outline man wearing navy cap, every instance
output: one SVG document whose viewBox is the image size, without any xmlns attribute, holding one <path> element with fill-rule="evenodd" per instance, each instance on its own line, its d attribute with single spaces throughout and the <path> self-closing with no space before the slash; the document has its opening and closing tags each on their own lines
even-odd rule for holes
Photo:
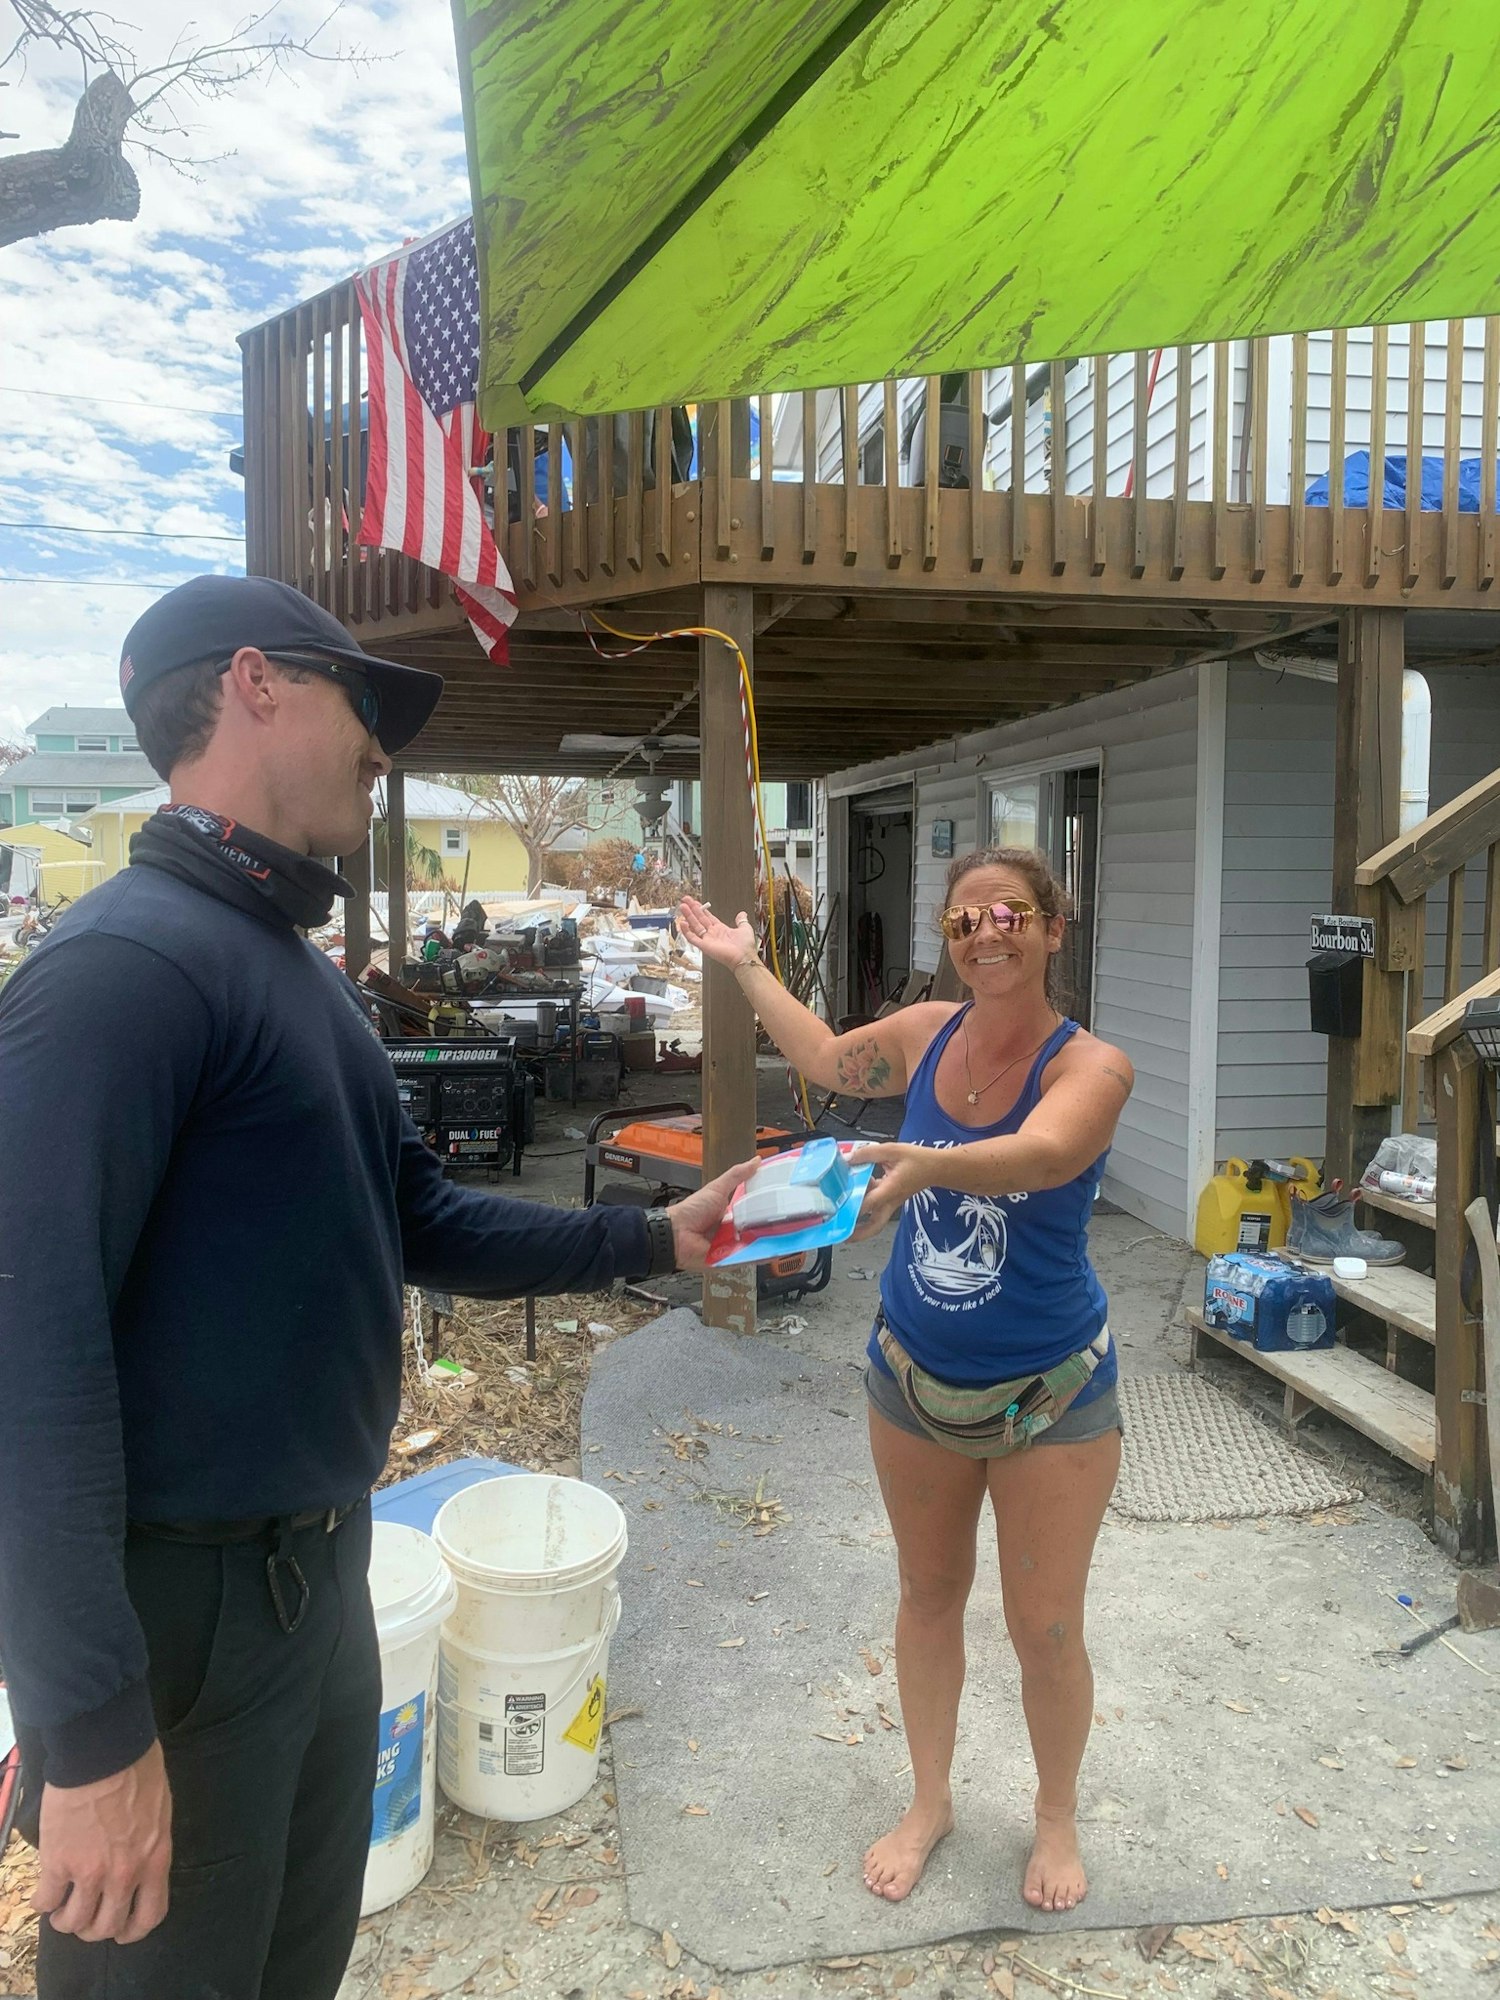
<svg viewBox="0 0 1500 2000">
<path fill-rule="evenodd" d="M 402 1282 L 491 1297 L 605 1287 L 614 1279 L 700 1266 L 741 1168 L 667 1211 L 554 1209 L 453 1187 L 400 1108 L 387 1054 L 344 976 L 298 933 L 324 922 L 347 885 L 313 856 L 355 852 L 367 838 L 374 785 L 433 712 L 441 678 L 366 655 L 327 612 L 268 579 L 198 577 L 154 603 L 126 637 L 119 683 L 141 745 L 172 795 L 131 843 L 131 866 L 73 906 L 0 992 L 0 1635 L 39 1857 L 40 2000 L 335 2000 L 358 1918 L 376 1755 L 380 1670 L 368 1594 L 369 1490 L 382 1470 L 399 1397 Z"/>
</svg>

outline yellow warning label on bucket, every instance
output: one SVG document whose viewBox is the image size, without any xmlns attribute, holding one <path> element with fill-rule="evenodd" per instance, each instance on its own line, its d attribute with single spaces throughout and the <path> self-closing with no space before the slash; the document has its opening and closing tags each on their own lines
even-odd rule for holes
<svg viewBox="0 0 1500 2000">
<path fill-rule="evenodd" d="M 597 1749 L 604 1715 L 605 1682 L 602 1676 L 596 1676 L 590 1684 L 584 1702 L 568 1728 L 563 1732 L 564 1740 L 571 1742 L 590 1755 Z"/>
</svg>

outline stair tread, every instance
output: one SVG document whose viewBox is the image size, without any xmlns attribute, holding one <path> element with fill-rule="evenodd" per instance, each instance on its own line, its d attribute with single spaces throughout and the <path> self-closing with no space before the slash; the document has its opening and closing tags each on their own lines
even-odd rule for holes
<svg viewBox="0 0 1500 2000">
<path fill-rule="evenodd" d="M 1364 1279 L 1343 1279 L 1329 1272 L 1336 1293 L 1344 1300 L 1433 1345 L 1436 1337 L 1436 1292 L 1434 1280 L 1400 1265 L 1383 1268 L 1372 1268 Z"/>
<path fill-rule="evenodd" d="M 1263 1352 L 1211 1325 L 1196 1311 L 1186 1315 L 1198 1333 L 1243 1356 L 1420 1471 L 1432 1474 L 1436 1448 L 1435 1400 L 1431 1394 L 1342 1345 L 1311 1351 Z"/>
</svg>

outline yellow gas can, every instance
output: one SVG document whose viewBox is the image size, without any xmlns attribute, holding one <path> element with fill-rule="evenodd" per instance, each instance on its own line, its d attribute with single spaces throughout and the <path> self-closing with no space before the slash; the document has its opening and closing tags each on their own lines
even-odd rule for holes
<svg viewBox="0 0 1500 2000">
<path fill-rule="evenodd" d="M 1269 1162 L 1273 1173 L 1283 1177 L 1267 1183 L 1277 1202 L 1280 1213 L 1279 1233 L 1273 1234 L 1269 1247 L 1280 1247 L 1287 1239 L 1290 1228 L 1292 1197 L 1309 1201 L 1323 1192 L 1322 1173 L 1313 1162 L 1301 1156 Z"/>
<path fill-rule="evenodd" d="M 1285 1243 L 1289 1221 L 1289 1204 L 1284 1185 L 1271 1176 L 1264 1161 L 1230 1158 L 1203 1190 L 1197 1211 L 1194 1246 L 1205 1257 L 1240 1249 L 1252 1250 L 1276 1248 Z"/>
</svg>

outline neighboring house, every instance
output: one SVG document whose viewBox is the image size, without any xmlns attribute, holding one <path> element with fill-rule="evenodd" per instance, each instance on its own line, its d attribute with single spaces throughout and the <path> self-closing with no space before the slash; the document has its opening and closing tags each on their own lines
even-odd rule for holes
<svg viewBox="0 0 1500 2000">
<path fill-rule="evenodd" d="M 1251 340 L 1030 365 L 1021 372 L 1023 483 L 1031 493 L 1053 485 L 1053 451 L 1061 449 L 1061 493 L 1093 494 L 1102 469 L 1104 493 L 1205 501 L 1213 498 L 1215 433 L 1222 435 L 1226 497 L 1230 505 L 1250 500 L 1261 458 L 1265 502 L 1286 505 L 1297 482 L 1305 493 L 1326 477 L 1337 444 L 1354 480 L 1362 480 L 1371 442 L 1371 418 L 1378 406 L 1385 453 L 1397 460 L 1401 478 L 1409 452 L 1428 458 L 1430 479 L 1451 421 L 1458 453 L 1474 459 L 1475 487 L 1485 419 L 1486 321 L 1469 320 L 1450 323 L 1428 323 L 1414 347 L 1406 325 L 1270 337 L 1258 362 Z M 1013 370 L 983 370 L 983 486 L 1008 490 L 1016 439 Z M 925 380 L 908 378 L 896 384 L 897 445 L 905 477 L 923 470 Z M 868 382 L 860 387 L 856 446 L 863 477 L 879 482 L 884 448 L 884 385 Z M 837 480 L 844 453 L 842 392 L 828 389 L 816 395 L 819 479 Z M 943 442 L 967 456 L 968 378 L 941 377 Z M 776 468 L 800 468 L 803 451 L 803 398 L 777 399 Z M 1132 392 L 1138 373 L 1145 410 L 1137 425 Z M 1305 409 L 1305 438 L 1294 437 L 1293 408 Z M 1102 444 L 1094 432 L 1101 397 L 1107 413 Z M 1455 394 L 1448 394 L 1450 358 Z M 1228 424 L 1215 422 L 1227 405 Z M 1326 487 L 1314 504 L 1327 505 Z"/>
<path fill-rule="evenodd" d="M 815 826 L 816 786 L 811 782 L 765 782 L 760 791 L 767 841 L 779 875 L 783 862 L 799 877 L 809 881 L 815 848 Z M 695 780 L 682 780 L 677 784 L 677 812 L 685 829 L 695 837 L 701 826 L 700 784 Z"/>
<path fill-rule="evenodd" d="M 469 896 L 524 894 L 527 883 L 527 858 L 521 839 L 504 821 L 485 811 L 481 803 L 462 790 L 408 775 L 405 786 L 406 828 L 419 846 L 441 857 L 446 882 L 459 889 L 467 878 Z M 383 787 L 377 793 L 377 816 L 384 817 Z"/>
<path fill-rule="evenodd" d="M 1124 1208 L 1176 1236 L 1191 1236 L 1198 1193 L 1218 1162 L 1230 1156 L 1323 1156 L 1328 1040 L 1309 1031 L 1310 919 L 1331 909 L 1335 788 L 1335 661 L 1286 647 L 1275 657 L 1200 664 L 1029 719 L 828 776 L 827 834 L 820 842 L 816 885 L 850 912 L 846 947 L 833 966 L 839 1011 L 874 1012 L 860 954 L 880 920 L 880 993 L 897 991 L 909 969 L 933 969 L 943 948 L 936 924 L 949 857 L 989 842 L 1044 847 L 1071 888 L 1079 913 L 1070 965 L 1078 1017 L 1131 1055 L 1138 1078 L 1112 1150 L 1104 1191 Z M 1434 811 L 1500 764 L 1500 686 L 1485 665 L 1423 665 L 1433 708 L 1428 807 Z M 1484 861 L 1475 862 L 1464 911 L 1463 984 L 1482 972 Z M 1430 951 L 1421 1014 L 1441 1004 L 1447 897 L 1434 891 L 1426 913 Z M 1427 613 L 1408 613 L 1410 656 L 1419 659 Z"/>
<path fill-rule="evenodd" d="M 104 868 L 93 851 L 87 829 L 72 829 L 32 822 L 5 828 L 0 840 L 0 883 L 11 893 L 30 893 L 33 882 L 39 901 L 50 906 L 64 899 L 72 901 L 104 879 Z M 21 857 L 27 865 L 19 870 L 7 858 L 8 852 Z"/>
<path fill-rule="evenodd" d="M 0 826 L 32 821 L 47 824 L 82 818 L 98 805 L 123 798 L 157 781 L 149 763 L 140 750 L 124 708 L 78 708 L 63 706 L 50 709 L 27 727 L 36 749 L 0 773 Z"/>
<path fill-rule="evenodd" d="M 484 812 L 479 802 L 464 792 L 417 777 L 406 779 L 407 829 L 417 847 L 440 857 L 444 884 L 459 891 L 467 880 L 469 896 L 524 894 L 527 875 L 525 852 L 519 839 L 507 825 Z M 88 822 L 94 833 L 94 856 L 101 867 L 100 879 L 106 879 L 127 864 L 130 838 L 170 796 L 165 785 L 117 798 L 92 810 Z M 384 818 L 383 788 L 377 789 L 377 820 Z M 424 868 L 419 863 L 417 887 L 427 886 Z"/>
</svg>

